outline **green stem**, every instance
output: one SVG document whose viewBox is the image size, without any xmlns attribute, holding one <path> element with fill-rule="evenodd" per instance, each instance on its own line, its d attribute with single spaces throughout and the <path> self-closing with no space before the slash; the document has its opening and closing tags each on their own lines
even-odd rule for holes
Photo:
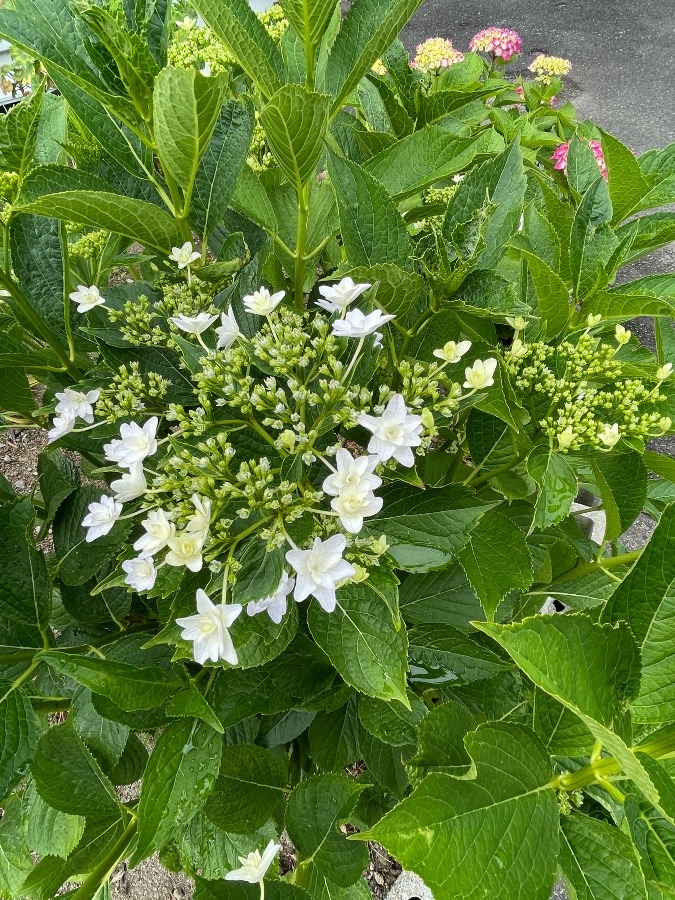
<svg viewBox="0 0 675 900">
<path fill-rule="evenodd" d="M 602 560 L 584 564 L 576 567 L 561 575 L 547 586 L 550 589 L 572 580 L 603 570 L 629 564 L 638 559 L 642 551 L 636 550 L 627 553 L 609 557 L 604 557 Z"/>
<path fill-rule="evenodd" d="M 101 886 L 106 882 L 119 863 L 123 860 L 136 833 L 138 825 L 138 820 L 135 816 L 127 826 L 119 839 L 90 874 L 73 896 L 73 900 L 92 900 Z"/>
<path fill-rule="evenodd" d="M 12 682 L 10 686 L 0 700 L 0 705 L 16 690 L 27 681 L 30 679 L 41 664 L 41 660 L 34 660 L 27 669 Z"/>
<path fill-rule="evenodd" d="M 296 237 L 294 282 L 295 292 L 295 304 L 297 309 L 300 313 L 304 308 L 304 283 L 306 264 L 306 246 L 309 199 L 309 183 L 298 188 L 298 216 Z"/>
<path fill-rule="evenodd" d="M 523 451 L 513 460 L 485 473 L 479 477 L 475 477 L 482 467 L 482 463 L 474 468 L 463 484 L 466 485 L 473 483 L 474 487 L 484 483 L 497 476 L 505 472 L 510 470 L 520 463 L 525 457 L 528 451 Z"/>
<path fill-rule="evenodd" d="M 7 277 L 11 277 L 10 264 L 9 224 L 3 224 L 3 269 Z"/>
<path fill-rule="evenodd" d="M 65 221 L 61 221 L 59 225 L 62 256 L 63 280 L 64 325 L 68 344 L 69 354 L 69 359 L 71 363 L 75 361 L 75 348 L 71 317 L 71 312 L 72 302 L 69 297 L 70 289 L 70 267 L 68 247 L 68 241 Z"/>
</svg>

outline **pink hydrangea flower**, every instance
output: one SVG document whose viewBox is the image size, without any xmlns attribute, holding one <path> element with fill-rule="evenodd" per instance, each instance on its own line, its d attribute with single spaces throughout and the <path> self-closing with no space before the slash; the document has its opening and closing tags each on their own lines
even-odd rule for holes
<svg viewBox="0 0 675 900">
<path fill-rule="evenodd" d="M 553 168 L 562 171 L 567 175 L 567 164 L 569 149 L 569 141 L 559 145 L 554 151 L 550 159 L 554 162 Z M 590 140 L 588 143 L 594 155 L 603 178 L 607 181 L 608 175 L 607 169 L 604 157 L 601 142 L 597 140 Z"/>
<path fill-rule="evenodd" d="M 521 53 L 522 47 L 522 39 L 516 31 L 509 29 L 497 27 L 489 27 L 477 33 L 470 41 L 469 46 L 470 51 L 480 51 L 493 54 L 495 57 L 499 57 L 505 61 L 509 61 L 513 56 Z"/>
</svg>

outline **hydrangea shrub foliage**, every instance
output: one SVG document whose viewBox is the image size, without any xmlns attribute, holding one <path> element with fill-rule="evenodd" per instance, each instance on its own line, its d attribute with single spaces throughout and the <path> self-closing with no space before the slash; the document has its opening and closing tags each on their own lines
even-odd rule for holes
<svg viewBox="0 0 675 900">
<path fill-rule="evenodd" d="M 560 99 L 569 61 L 539 55 L 520 78 L 509 69 L 523 48 L 516 32 L 488 27 L 462 52 L 440 37 L 419 46 L 412 60 L 396 37 L 421 0 L 355 0 L 345 18 L 333 0 L 285 0 L 261 21 L 243 0 L 200 0 L 178 20 L 167 1 L 76 6 L 63 0 L 18 0 L 0 10 L 0 32 L 48 73 L 29 98 L 0 121 L 2 212 L 0 396 L 4 424 L 48 430 L 34 491 L 19 497 L 7 481 L 0 483 L 0 797 L 0 897 L 50 900 L 65 883 L 76 900 L 107 897 L 109 877 L 123 859 L 134 866 L 152 854 L 196 879 L 196 899 L 364 900 L 368 840 L 420 875 L 440 900 L 459 897 L 547 900 L 557 878 L 578 898 L 675 898 L 675 662 L 675 464 L 647 443 L 672 431 L 675 403 L 674 275 L 632 278 L 627 265 L 675 239 L 674 147 L 635 155 Z M 573 505 L 580 491 L 606 514 L 602 542 L 590 540 Z M 644 551 L 627 551 L 620 536 L 645 510 L 658 524 Z M 640 345 L 625 324 L 638 315 L 654 320 L 655 353 Z"/>
</svg>

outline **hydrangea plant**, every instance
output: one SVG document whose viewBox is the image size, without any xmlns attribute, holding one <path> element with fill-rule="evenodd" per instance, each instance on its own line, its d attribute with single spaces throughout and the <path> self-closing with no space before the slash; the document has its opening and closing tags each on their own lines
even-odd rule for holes
<svg viewBox="0 0 675 900">
<path fill-rule="evenodd" d="M 626 265 L 675 239 L 675 154 L 672 147 L 638 156 L 559 101 L 566 61 L 535 58 L 530 77 L 512 75 L 508 63 L 523 51 L 516 32 L 489 27 L 460 52 L 444 37 L 423 44 L 412 60 L 396 37 L 421 0 L 356 0 L 342 20 L 339 2 L 284 0 L 262 22 L 243 0 L 199 0 L 177 18 L 167 1 L 71 6 L 64 0 L 20 0 L 0 10 L 0 33 L 40 61 L 59 94 L 40 88 L 0 122 L 3 330 L 0 340 L 0 399 L 4 424 L 47 431 L 35 489 L 21 497 L 1 481 L 0 897 L 50 900 L 67 883 L 74 900 L 101 900 L 120 861 L 134 866 L 152 854 L 195 879 L 197 900 L 366 898 L 367 842 L 375 842 L 428 883 L 438 900 L 460 897 L 547 900 L 557 878 L 577 897 L 675 898 L 673 618 L 675 465 L 648 441 L 673 432 L 675 343 L 673 275 L 630 279 Z M 658 523 L 646 550 L 626 550 L 621 536 L 643 511 Z M 601 541 L 589 538 L 575 504 L 580 492 L 607 520 Z M 625 323 L 639 315 L 654 320 L 655 352 L 640 345 Z"/>
</svg>

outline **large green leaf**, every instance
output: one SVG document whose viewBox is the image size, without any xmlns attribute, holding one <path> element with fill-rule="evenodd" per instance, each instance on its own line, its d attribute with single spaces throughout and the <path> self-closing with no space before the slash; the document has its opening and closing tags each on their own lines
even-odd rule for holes
<svg viewBox="0 0 675 900">
<path fill-rule="evenodd" d="M 532 561 L 524 533 L 513 525 L 512 521 L 495 508 L 487 511 L 470 531 L 467 542 L 459 552 L 457 558 L 477 596 L 489 620 L 493 619 L 499 604 L 513 590 L 525 590 L 530 586 L 533 576 Z"/>
<path fill-rule="evenodd" d="M 225 91 L 225 79 L 220 77 L 205 77 L 195 69 L 167 67 L 155 78 L 153 102 L 154 128 L 158 154 L 164 171 L 189 195 L 192 189 L 201 159 L 210 141 L 220 113 Z"/>
<path fill-rule="evenodd" d="M 76 732 L 71 721 L 45 731 L 38 744 L 32 767 L 32 772 L 38 793 L 52 807 L 68 814 L 88 816 L 94 811 L 99 815 L 115 816 L 119 811 L 118 799 L 113 786 L 101 770 L 98 764 Z"/>
<path fill-rule="evenodd" d="M 211 139 L 202 157 L 194 183 L 191 208 L 191 220 L 202 235 L 208 235 L 224 218 L 238 179 L 244 165 L 250 144 L 254 121 L 252 105 L 231 99 L 222 108 Z"/>
<path fill-rule="evenodd" d="M 288 780 L 288 767 L 285 759 L 269 750 L 249 744 L 242 744 L 223 747 L 218 779 L 205 807 L 205 814 L 214 824 L 225 831 L 243 834 L 260 828 L 279 808 L 284 798 L 284 793 Z"/>
<path fill-rule="evenodd" d="M 451 684 L 456 687 L 491 678 L 510 667 L 509 663 L 473 637 L 447 624 L 437 625 L 419 625 L 411 629 L 409 634 L 410 648 L 410 677 L 413 682 L 432 685 L 442 683 Z"/>
<path fill-rule="evenodd" d="M 33 533 L 35 512 L 29 499 L 23 498 L 0 506 L 0 615 L 20 623 L 44 625 L 47 621 L 50 609 L 50 584 L 46 561 L 43 553 L 35 547 Z"/>
<path fill-rule="evenodd" d="M 338 111 L 372 65 L 392 43 L 411 16 L 420 5 L 423 0 L 355 0 L 349 10 L 331 50 L 326 70 L 326 86 L 335 98 L 333 110 Z"/>
<path fill-rule="evenodd" d="M 562 616 L 540 616 L 503 626 L 492 623 L 476 623 L 476 627 L 493 637 L 508 653 L 533 682 L 578 715 L 592 734 L 615 758 L 626 776 L 632 779 L 653 804 L 661 805 L 661 789 L 624 739 L 629 737 L 629 721 L 625 711 L 627 703 L 638 691 L 637 649 L 633 638 L 624 624 L 612 626 L 598 624 L 583 614 L 569 614 Z"/>
<path fill-rule="evenodd" d="M 151 755 L 145 771 L 138 808 L 139 825 L 137 843 L 131 862 L 134 866 L 155 850 L 160 848 L 179 830 L 188 824 L 213 790 L 219 770 L 222 738 L 206 724 L 186 720 L 168 726 L 159 738 Z"/>
<path fill-rule="evenodd" d="M 593 463 L 594 471 L 605 510 L 606 522 L 605 541 L 613 541 L 630 527 L 643 509 L 647 498 L 647 470 L 640 454 L 635 451 L 628 454 L 613 453 L 605 455 Z"/>
<path fill-rule="evenodd" d="M 576 474 L 563 454 L 550 451 L 548 447 L 540 446 L 532 451 L 527 460 L 528 471 L 539 487 L 531 529 L 539 528 L 543 530 L 558 523 L 567 516 L 578 491 L 578 484 Z"/>
<path fill-rule="evenodd" d="M 21 807 L 21 799 L 16 795 L 12 795 L 3 805 L 3 816 L 0 822 L 0 897 L 17 897 L 27 875 L 32 868 L 32 862 L 22 820 Z"/>
<path fill-rule="evenodd" d="M 22 178 L 31 164 L 35 149 L 40 115 L 44 93 L 44 89 L 40 87 L 33 96 L 7 111 L 0 121 L 0 166 L 4 169 L 18 173 Z"/>
<path fill-rule="evenodd" d="M 221 881 L 208 881 L 200 877 L 196 877 L 196 885 L 195 900 L 258 900 L 260 889 L 257 884 L 248 884 L 241 882 Z M 269 900 L 309 900 L 309 895 L 303 890 L 297 886 L 286 882 L 265 880 L 265 897 Z M 254 849 L 259 849 L 263 842 L 259 842 Z M 239 866 L 238 859 L 231 868 Z M 247 855 L 245 851 L 241 855 Z"/>
<path fill-rule="evenodd" d="M 331 153 L 329 159 L 329 171 L 336 191 L 342 236 L 349 263 L 353 266 L 371 266 L 380 263 L 393 263 L 403 270 L 411 270 L 412 248 L 406 225 L 393 201 L 382 184 L 357 164 Z"/>
<path fill-rule="evenodd" d="M 471 713 L 463 706 L 453 701 L 437 704 L 420 724 L 419 729 L 417 752 L 408 765 L 411 775 L 426 775 L 433 771 L 458 776 L 467 775 L 471 764 L 471 759 L 465 745 L 465 736 L 475 728 L 475 720 Z"/>
<path fill-rule="evenodd" d="M 616 138 L 606 132 L 602 131 L 602 148 L 607 170 L 609 194 L 613 209 L 612 224 L 618 224 L 630 215 L 639 205 L 642 198 L 649 191 L 649 184 L 641 172 L 639 163 L 632 152 Z"/>
<path fill-rule="evenodd" d="M 336 710 L 319 711 L 314 718 L 308 730 L 310 752 L 314 763 L 320 771 L 342 771 L 349 766 L 353 766 L 361 757 L 359 742 L 359 717 L 357 711 L 357 695 L 353 694 L 347 704 Z M 404 710 L 400 703 L 395 705 Z M 383 704 L 389 706 L 394 706 L 394 704 Z"/>
<path fill-rule="evenodd" d="M 27 841 L 32 851 L 42 856 L 54 855 L 66 860 L 82 837 L 85 826 L 85 818 L 64 813 L 49 806 L 36 791 L 34 782 L 31 782 L 24 795 L 23 801 L 27 826 Z"/>
<path fill-rule="evenodd" d="M 572 286 L 574 294 L 577 298 L 582 298 L 593 289 L 600 274 L 600 261 L 596 248 L 602 233 L 598 228 L 609 222 L 612 216 L 612 207 L 606 182 L 599 176 L 585 192 L 576 212 L 570 235 L 570 260 L 572 272 Z"/>
<path fill-rule="evenodd" d="M 378 591 L 367 582 L 343 588 L 339 593 L 337 609 L 328 614 L 314 601 L 308 609 L 308 624 L 313 637 L 327 655 L 346 683 L 365 694 L 388 701 L 397 700 L 406 705 L 407 637 L 404 625 L 393 621 L 391 610 Z"/>
<path fill-rule="evenodd" d="M 415 490 L 403 491 L 400 486 L 391 485 L 382 492 L 384 499 L 383 512 L 367 526 L 374 537 L 384 534 L 390 547 L 390 553 L 400 568 L 413 572 L 422 572 L 446 567 L 468 539 L 468 533 L 478 520 L 496 502 L 481 498 L 467 488 L 457 485 L 423 491 Z"/>
<path fill-rule="evenodd" d="M 570 302 L 569 291 L 558 274 L 549 267 L 547 263 L 531 252 L 522 251 L 522 255 L 527 263 L 533 284 L 543 328 L 547 341 L 556 337 L 565 329 L 570 312 Z"/>
<path fill-rule="evenodd" d="M 141 667 L 99 658 L 94 656 L 90 657 L 56 651 L 48 651 L 40 654 L 40 658 L 57 672 L 73 679 L 96 693 L 106 696 L 122 709 L 129 711 L 147 709 L 162 705 L 178 689 L 178 683 L 170 679 L 165 671 L 157 667 Z"/>
<path fill-rule="evenodd" d="M 289 836 L 298 852 L 299 884 L 305 883 L 311 869 L 315 869 L 335 884 L 347 886 L 357 881 L 367 862 L 367 858 L 363 848 L 356 844 L 350 844 L 339 830 L 339 826 L 347 821 L 364 786 L 342 775 L 328 774 L 308 778 L 295 787 L 288 801 L 285 823 Z"/>
<path fill-rule="evenodd" d="M 361 697 L 359 701 L 358 712 L 361 723 L 371 734 L 380 740 L 393 746 L 403 746 L 416 743 L 418 727 L 428 712 L 427 707 L 417 696 L 409 692 L 407 697 L 411 708 L 407 709 L 400 704 L 389 703 L 369 697 Z"/>
<path fill-rule="evenodd" d="M 39 734 L 40 725 L 28 698 L 19 690 L 14 690 L 0 706 L 0 799 L 4 798 L 10 790 L 18 784 L 24 776 L 26 766 L 30 762 Z"/>
<path fill-rule="evenodd" d="M 515 143 L 498 155 L 474 169 L 462 182 L 450 202 L 443 224 L 443 236 L 451 242 L 456 227 L 476 220 L 484 209 L 489 217 L 481 235 L 485 245 L 476 259 L 476 265 L 486 268 L 493 266 L 503 254 L 504 244 L 517 229 L 522 209 L 526 185 L 526 177 L 524 173 L 522 155 L 519 145 Z"/>
<path fill-rule="evenodd" d="M 603 619 L 608 622 L 627 621 L 640 649 L 642 656 L 642 675 L 639 693 L 632 706 L 634 716 L 639 722 L 664 723 L 672 721 L 675 698 L 675 681 L 672 661 L 675 650 L 675 504 L 666 508 L 656 529 L 635 566 L 613 594 L 603 612 Z"/>
<path fill-rule="evenodd" d="M 291 183 L 300 189 L 314 174 L 323 150 L 323 141 L 328 125 L 330 99 L 327 95 L 311 92 L 296 84 L 288 84 L 279 89 L 266 104 L 260 116 L 260 121 L 264 129 L 270 146 L 281 169 Z"/>
<path fill-rule="evenodd" d="M 479 602 L 463 571 L 458 564 L 443 570 L 419 575 L 409 575 L 400 587 L 399 598 L 401 612 L 406 622 L 422 624 L 446 624 L 461 629 L 467 629 L 471 620 L 479 620 L 483 618 L 483 612 Z"/>
<path fill-rule="evenodd" d="M 284 13 L 303 42 L 305 53 L 308 54 L 318 47 L 335 9 L 334 0 L 280 0 L 280 5 Z"/>
<path fill-rule="evenodd" d="M 240 172 L 231 200 L 232 207 L 239 213 L 271 233 L 276 233 L 278 229 L 275 211 L 265 188 L 257 175 L 248 165 L 244 165 Z"/>
<path fill-rule="evenodd" d="M 529 729 L 515 724 L 493 723 L 481 726 L 466 737 L 466 747 L 476 766 L 475 778 L 464 780 L 441 773 L 430 774 L 413 793 L 361 838 L 377 841 L 407 868 L 418 873 L 433 892 L 436 900 L 455 900 L 459 896 L 471 900 L 488 897 L 503 900 L 521 896 L 533 900 L 548 900 L 553 886 L 558 842 L 558 809 L 555 795 L 549 784 L 552 774 L 549 758 L 539 740 Z"/>
<path fill-rule="evenodd" d="M 625 898 L 646 898 L 646 887 L 630 838 L 616 827 L 590 816 L 576 813 L 561 817 L 561 863 L 565 879 L 572 889 L 577 900 L 621 900 Z"/>
<path fill-rule="evenodd" d="M 277 46 L 245 0 L 197 0 L 194 6 L 210 27 L 229 50 L 263 95 L 267 99 L 274 94 L 285 81 L 283 60 Z"/>
<path fill-rule="evenodd" d="M 625 801 L 626 819 L 628 823 L 633 843 L 639 855 L 642 870 L 648 882 L 652 881 L 657 882 L 664 891 L 667 898 L 671 898 L 675 892 L 675 827 L 667 821 L 652 807 L 630 794 Z"/>
<path fill-rule="evenodd" d="M 60 451 L 56 450 L 51 452 L 43 452 L 38 456 L 37 470 L 40 489 L 45 506 L 44 516 L 47 521 L 51 521 L 62 502 L 78 487 L 80 482 L 79 471 L 72 460 Z"/>
</svg>

